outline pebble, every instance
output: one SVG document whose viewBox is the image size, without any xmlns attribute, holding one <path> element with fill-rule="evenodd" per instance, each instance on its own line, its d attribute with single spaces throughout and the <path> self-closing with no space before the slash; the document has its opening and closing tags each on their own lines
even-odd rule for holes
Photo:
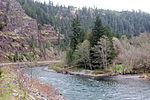
<svg viewBox="0 0 150 100">
<path fill-rule="evenodd" d="M 32 100 L 37 100 L 31 95 L 29 95 Z"/>
<path fill-rule="evenodd" d="M 18 91 L 14 89 L 12 90 L 17 93 Z"/>
<path fill-rule="evenodd" d="M 20 94 L 16 93 L 12 93 L 13 96 L 18 96 Z"/>
<path fill-rule="evenodd" d="M 42 97 L 41 100 L 48 100 L 46 98 Z"/>
</svg>

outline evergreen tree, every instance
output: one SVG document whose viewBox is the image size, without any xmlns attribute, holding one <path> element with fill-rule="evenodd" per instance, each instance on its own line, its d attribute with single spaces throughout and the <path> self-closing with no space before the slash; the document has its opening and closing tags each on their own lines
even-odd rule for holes
<svg viewBox="0 0 150 100">
<path fill-rule="evenodd" d="M 93 61 L 96 59 L 95 52 L 92 48 L 96 45 L 97 45 L 98 40 L 103 36 L 105 31 L 100 18 L 101 17 L 97 16 L 96 19 L 94 27 L 92 31 L 92 34 L 90 38 L 91 49 L 90 52 L 91 64 L 92 62 L 93 66 L 98 65 L 99 62 L 98 61 L 97 63 Z"/>
<path fill-rule="evenodd" d="M 92 29 L 93 27 L 93 22 L 95 17 L 93 16 L 97 16 L 99 15 L 104 25 L 105 25 L 109 24 L 112 30 L 113 31 L 120 34 L 129 34 L 138 35 L 146 31 L 146 32 L 150 32 L 150 27 L 149 29 L 150 23 L 150 14 L 140 11 L 123 11 L 121 12 L 108 10 L 98 9 L 93 9 L 84 7 L 84 8 L 76 10 L 81 18 L 81 24 L 85 30 L 85 28 Z M 71 6 L 67 7 L 59 6 L 54 6 L 52 2 L 50 0 L 49 4 L 38 2 L 34 0 L 18 0 L 27 14 L 31 17 L 37 20 L 38 24 L 50 24 L 55 27 L 57 28 L 61 26 L 62 33 L 65 34 L 69 34 L 71 31 L 70 27 L 71 25 L 71 20 L 74 15 L 72 12 L 75 8 Z"/>
<path fill-rule="evenodd" d="M 115 56 L 115 52 L 112 39 L 113 37 L 113 35 L 111 31 L 109 26 L 108 25 L 104 27 L 102 24 L 101 20 L 98 15 L 95 22 L 95 25 L 92 31 L 92 35 L 90 39 L 91 45 L 91 49 L 90 53 L 91 61 L 92 65 L 96 68 L 102 68 L 102 69 L 106 67 L 107 70 L 108 66 L 114 58 Z"/>
<path fill-rule="evenodd" d="M 104 28 L 102 24 L 102 22 L 99 16 L 96 17 L 95 25 L 92 31 L 92 35 L 90 39 L 91 47 L 95 47 L 93 46 L 96 45 L 100 37 L 101 38 L 105 33 L 105 32 Z"/>
<path fill-rule="evenodd" d="M 71 26 L 72 32 L 72 33 L 70 37 L 70 47 L 72 50 L 74 52 L 78 44 L 79 43 L 80 43 L 81 38 L 80 40 L 81 34 L 81 26 L 80 22 L 79 17 L 80 16 L 76 15 L 76 19 L 75 17 L 72 22 L 72 28 Z"/>
<path fill-rule="evenodd" d="M 70 43 L 68 49 L 66 53 L 66 61 L 67 63 L 71 63 L 73 60 L 73 53 L 74 53 L 76 49 L 78 44 L 83 41 L 82 38 L 83 38 L 82 34 L 83 34 L 80 23 L 79 17 L 77 14 L 76 16 L 72 21 L 72 25 L 71 30 L 72 28 L 72 34 L 70 36 Z"/>
</svg>

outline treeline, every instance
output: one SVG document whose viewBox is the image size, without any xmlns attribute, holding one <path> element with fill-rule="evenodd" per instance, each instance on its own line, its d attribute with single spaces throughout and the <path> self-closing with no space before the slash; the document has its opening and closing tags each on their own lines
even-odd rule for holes
<svg viewBox="0 0 150 100">
<path fill-rule="evenodd" d="M 82 25 L 84 30 L 88 29 L 92 29 L 94 24 L 93 22 L 95 18 L 95 16 L 99 15 L 101 19 L 103 24 L 105 25 L 109 24 L 112 30 L 111 31 L 122 34 L 125 34 L 129 36 L 127 37 L 131 36 L 131 34 L 135 35 L 139 35 L 141 33 L 146 32 L 150 32 L 150 14 L 140 11 L 131 11 L 133 12 L 128 11 L 124 11 L 120 12 L 116 11 L 99 9 L 86 8 L 78 9 L 74 7 L 70 6 L 66 7 L 62 6 L 54 6 L 52 2 L 50 1 L 47 5 L 46 3 L 42 3 L 35 1 L 35 2 L 32 0 L 18 0 L 27 14 L 38 21 L 39 24 L 50 24 L 52 25 L 59 30 L 62 34 L 65 34 L 65 38 L 67 42 L 68 40 L 68 35 L 71 31 L 70 29 L 72 17 L 73 18 L 77 13 L 80 17 L 81 25 Z"/>
<path fill-rule="evenodd" d="M 68 65 L 72 66 L 71 65 L 81 68 L 94 70 L 95 69 L 102 69 L 100 70 L 119 72 L 123 74 L 130 73 L 143 73 L 150 72 L 150 34 L 146 33 L 143 33 L 138 36 L 133 36 L 133 35 L 129 38 L 128 39 L 126 35 L 122 35 L 120 39 L 116 38 L 114 33 L 112 32 L 111 31 L 109 26 L 107 25 L 103 25 L 101 20 L 99 16 L 97 16 L 95 22 L 94 20 L 94 25 L 91 31 L 92 32 L 86 31 L 87 32 L 83 31 L 82 26 L 80 23 L 80 19 L 78 15 L 72 20 L 72 23 L 71 28 L 72 32 L 70 36 L 70 40 L 66 53 L 65 61 Z"/>
<path fill-rule="evenodd" d="M 104 26 L 99 16 L 97 16 L 95 21 L 94 26 L 91 33 L 86 32 L 82 31 L 82 27 L 80 23 L 79 16 L 77 15 L 72 21 L 72 23 L 71 28 L 72 32 L 70 36 L 70 42 L 67 49 L 66 53 L 66 57 L 65 62 L 69 65 L 73 65 L 78 67 L 82 67 L 86 69 L 92 69 L 90 70 L 97 69 L 106 69 L 106 71 L 111 63 L 112 65 L 112 60 L 115 58 L 116 54 L 115 49 L 114 51 L 113 41 L 112 39 L 114 35 L 113 34 L 110 30 L 109 26 Z"/>
<path fill-rule="evenodd" d="M 65 36 L 66 54 L 66 64 L 73 64 L 78 67 L 82 67 L 88 69 L 107 69 L 112 63 L 112 61 L 116 63 L 112 67 L 115 71 L 121 69 L 123 72 L 126 71 L 128 72 L 136 70 L 137 71 L 141 71 L 141 69 L 145 71 L 149 71 L 150 62 L 149 53 L 149 42 L 150 38 L 148 34 L 139 35 L 145 32 L 150 33 L 150 14 L 140 11 L 124 11 L 120 12 L 116 11 L 99 9 L 86 8 L 78 9 L 71 6 L 67 7 L 61 6 L 54 6 L 52 2 L 46 3 L 35 2 L 31 0 L 18 0 L 27 14 L 31 17 L 37 20 L 40 31 L 40 26 L 43 24 L 50 24 L 55 27 L 55 29 L 59 30 Z M 120 38 L 120 42 L 116 37 L 116 39 L 119 43 L 118 42 L 120 49 L 118 53 L 115 49 L 114 51 L 113 40 L 113 36 Z M 118 34 L 112 34 L 114 33 L 120 33 Z"/>
</svg>

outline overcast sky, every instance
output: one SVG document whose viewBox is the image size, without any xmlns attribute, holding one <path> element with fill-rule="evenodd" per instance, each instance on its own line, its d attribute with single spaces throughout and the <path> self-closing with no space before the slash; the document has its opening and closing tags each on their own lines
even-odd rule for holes
<svg viewBox="0 0 150 100">
<path fill-rule="evenodd" d="M 117 11 L 126 10 L 133 10 L 131 9 L 137 10 L 139 9 L 146 12 L 150 13 L 150 0 L 51 0 L 50 1 L 54 1 L 53 2 L 56 6 L 56 4 L 63 5 L 67 5 L 65 6 L 71 5 L 77 7 L 94 7 L 106 9 L 117 10 Z M 47 2 L 50 0 L 37 0 L 43 2 L 45 2 L 43 1 Z"/>
</svg>

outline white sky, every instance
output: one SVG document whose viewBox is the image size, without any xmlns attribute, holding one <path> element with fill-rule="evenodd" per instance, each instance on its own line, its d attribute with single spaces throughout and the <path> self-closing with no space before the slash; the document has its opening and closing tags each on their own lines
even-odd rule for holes
<svg viewBox="0 0 150 100">
<path fill-rule="evenodd" d="M 63 5 L 67 6 L 70 5 L 77 7 L 94 7 L 106 9 L 117 10 L 117 11 L 126 10 L 133 10 L 131 9 L 137 10 L 139 9 L 146 12 L 150 13 L 150 0 L 49 0 L 54 2 L 53 3 L 56 5 L 56 4 Z M 42 2 L 46 1 L 44 2 L 48 2 L 50 1 L 48 0 L 38 0 L 38 1 Z"/>
</svg>

